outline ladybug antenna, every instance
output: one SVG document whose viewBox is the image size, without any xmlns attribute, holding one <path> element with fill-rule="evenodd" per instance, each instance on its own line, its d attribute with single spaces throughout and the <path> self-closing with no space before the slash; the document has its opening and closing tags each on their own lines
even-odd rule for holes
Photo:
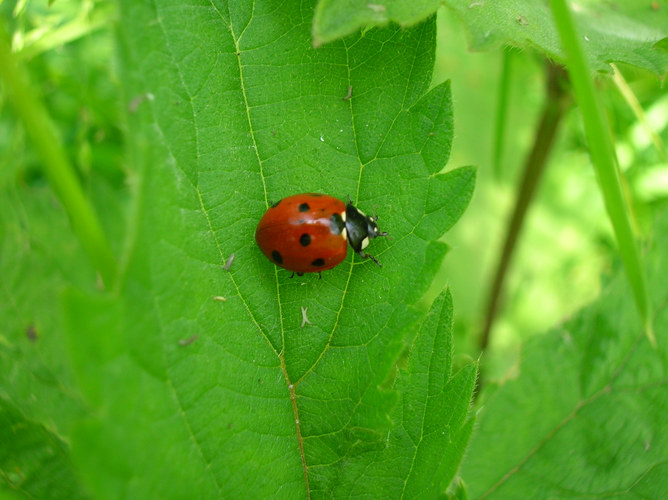
<svg viewBox="0 0 668 500">
<path fill-rule="evenodd" d="M 350 205 L 352 205 L 352 201 L 349 194 L 347 196 L 347 203 Z"/>
<path fill-rule="evenodd" d="M 378 220 L 378 215 L 376 213 L 376 209 L 377 205 L 375 205 L 373 206 L 372 219 L 374 222 Z"/>
</svg>

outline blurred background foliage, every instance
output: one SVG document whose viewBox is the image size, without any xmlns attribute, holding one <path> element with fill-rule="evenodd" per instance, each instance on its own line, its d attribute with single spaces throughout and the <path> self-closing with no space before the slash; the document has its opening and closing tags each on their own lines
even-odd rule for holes
<svg viewBox="0 0 668 500">
<path fill-rule="evenodd" d="M 487 296 L 516 196 L 524 161 L 533 143 L 545 94 L 545 60 L 536 53 L 511 47 L 488 52 L 468 51 L 467 33 L 460 21 L 446 8 L 439 11 L 439 27 L 434 82 L 452 79 L 455 120 L 455 136 L 450 165 L 473 164 L 479 167 L 478 183 L 472 202 L 462 220 L 444 238 L 453 247 L 443 269 L 444 279 L 451 285 L 455 302 L 456 346 L 458 352 L 477 358 L 480 331 L 483 325 Z M 559 323 L 598 295 L 601 285 L 617 256 L 617 249 L 590 160 L 581 119 L 576 107 L 570 107 L 557 134 L 555 145 L 525 221 L 505 283 L 498 314 L 491 335 L 490 347 L 481 361 L 487 377 L 497 379 L 512 375 L 522 341 Z M 626 195 L 631 200 L 635 225 L 642 242 L 652 238 L 652 222 L 655 209 L 668 197 L 668 165 L 664 150 L 657 148 L 615 82 L 612 73 L 600 75 L 597 86 L 606 108 L 617 150 Z M 645 113 L 650 126 L 665 144 L 668 134 L 668 98 L 664 80 L 642 70 L 621 66 L 619 70 Z M 494 123 L 504 56 L 507 50 L 509 73 L 509 100 L 499 173 L 494 172 Z"/>
<path fill-rule="evenodd" d="M 478 184 L 472 203 L 462 221 L 444 238 L 452 248 L 433 294 L 449 283 L 455 300 L 456 350 L 463 357 L 477 357 L 486 299 L 517 190 L 523 162 L 534 140 L 539 115 L 545 96 L 545 60 L 535 52 L 510 48 L 481 52 L 469 52 L 465 28 L 452 12 L 442 7 L 438 13 L 438 42 L 433 84 L 451 79 L 455 111 L 455 138 L 449 168 L 462 165 L 478 165 Z M 16 2 L 0 2 L 0 17 L 18 58 L 28 65 L 31 78 L 40 91 L 72 161 L 101 218 L 116 254 L 123 242 L 124 218 L 133 173 L 123 156 L 124 114 L 132 111 L 132 96 L 122 96 L 114 62 L 114 9 L 111 3 L 93 0 L 48 2 L 23 0 Z M 506 281 L 488 352 L 483 360 L 487 378 L 500 379 L 512 372 L 522 341 L 554 325 L 596 297 L 616 255 L 616 247 L 592 169 L 579 114 L 571 106 L 560 129 L 544 175 L 526 219 Z M 668 136 L 668 98 L 664 80 L 644 71 L 624 66 L 617 68 L 646 115 L 650 127 L 659 135 L 659 143 L 652 140 L 611 73 L 600 76 L 597 82 L 613 132 L 627 196 L 632 201 L 634 222 L 642 240 L 651 239 L 654 207 L 668 198 L 668 165 L 664 146 Z M 0 93 L 0 187 L 9 195 L 18 186 L 43 192 L 49 189 L 24 131 Z M 500 168 L 494 169 L 494 128 L 504 56 L 509 64 L 509 97 Z"/>
<path fill-rule="evenodd" d="M 119 103 L 119 91 L 113 59 L 113 10 L 108 2 L 82 1 L 59 1 L 49 5 L 45 2 L 30 2 L 26 0 L 16 3 L 0 2 L 6 31 L 12 36 L 12 47 L 20 60 L 28 65 L 31 77 L 45 101 L 69 155 L 85 180 L 94 169 L 116 186 L 122 185 L 125 174 L 122 168 L 122 133 L 119 127 L 123 110 Z M 2 133 L 3 162 L 8 163 L 3 171 L 18 173 L 22 178 L 33 179 L 40 176 L 35 157 L 26 143 L 25 133 L 5 110 L 7 105 L 3 102 L 2 125 L 7 133 Z"/>
</svg>

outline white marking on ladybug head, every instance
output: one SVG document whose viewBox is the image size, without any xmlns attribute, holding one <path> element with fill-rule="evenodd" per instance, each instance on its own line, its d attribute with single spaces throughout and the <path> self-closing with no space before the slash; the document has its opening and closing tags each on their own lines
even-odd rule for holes
<svg viewBox="0 0 668 500">
<path fill-rule="evenodd" d="M 341 233 L 342 236 L 344 240 L 347 240 L 347 231 L 345 227 L 344 227 Z"/>
<path fill-rule="evenodd" d="M 346 211 L 344 210 L 340 215 L 344 223 L 346 220 Z"/>
<path fill-rule="evenodd" d="M 368 247 L 369 243 L 369 238 L 365 236 L 361 242 L 361 249 L 363 250 Z"/>
</svg>

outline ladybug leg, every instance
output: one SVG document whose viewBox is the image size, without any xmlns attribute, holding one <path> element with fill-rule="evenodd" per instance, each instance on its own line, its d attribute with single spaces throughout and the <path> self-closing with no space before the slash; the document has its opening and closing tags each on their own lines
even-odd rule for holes
<svg viewBox="0 0 668 500">
<path fill-rule="evenodd" d="M 382 267 L 382 265 L 376 258 L 371 255 L 367 254 L 362 250 L 361 250 L 357 252 L 363 259 L 370 259 L 374 262 L 380 267 Z"/>
<path fill-rule="evenodd" d="M 291 280 L 294 276 L 295 274 L 295 272 L 292 272 L 291 276 L 290 277 Z"/>
<path fill-rule="evenodd" d="M 366 257 L 370 259 L 374 262 L 380 267 L 382 267 L 382 265 L 376 258 L 372 256 L 367 254 Z"/>
<path fill-rule="evenodd" d="M 319 276 L 320 281 L 322 278 L 322 276 L 321 271 L 318 272 Z"/>
</svg>

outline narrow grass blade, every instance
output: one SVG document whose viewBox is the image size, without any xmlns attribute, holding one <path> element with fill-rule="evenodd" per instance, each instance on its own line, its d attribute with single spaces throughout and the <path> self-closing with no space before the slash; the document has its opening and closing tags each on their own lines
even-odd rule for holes
<svg viewBox="0 0 668 500">
<path fill-rule="evenodd" d="M 663 161 L 668 163 L 668 152 L 659 134 L 655 131 L 650 123 L 646 114 L 633 91 L 615 64 L 611 64 L 613 71 L 613 80 L 619 91 L 636 117 L 636 118 L 649 138 Z"/>
<path fill-rule="evenodd" d="M 597 97 L 586 60 L 570 13 L 564 0 L 552 0 L 550 4 L 566 57 L 567 66 L 571 79 L 576 99 L 581 111 L 593 164 L 595 169 L 606 208 L 612 224 L 628 278 L 632 288 L 637 308 L 645 325 L 645 331 L 651 343 L 656 344 L 651 323 L 651 309 L 645 276 L 641 265 L 639 253 L 630 221 L 629 214 L 623 195 L 612 142 L 601 103 Z"/>
</svg>

